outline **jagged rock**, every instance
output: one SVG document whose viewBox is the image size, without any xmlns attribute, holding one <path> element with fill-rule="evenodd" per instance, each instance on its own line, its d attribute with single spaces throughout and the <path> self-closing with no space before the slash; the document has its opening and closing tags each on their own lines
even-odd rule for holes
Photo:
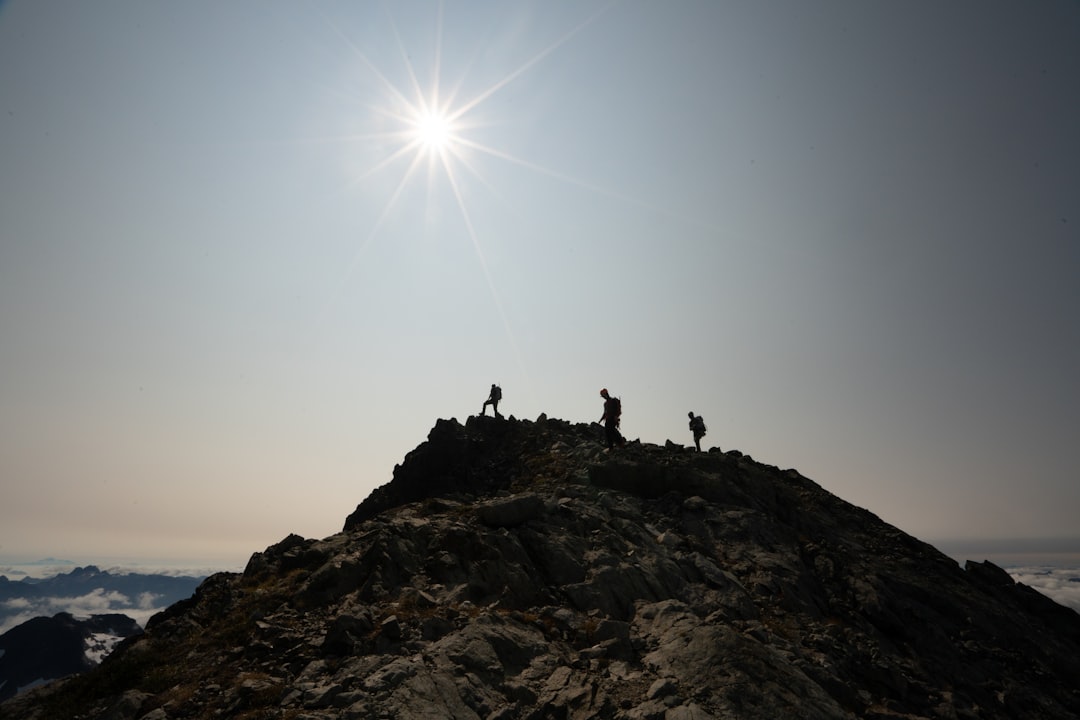
<svg viewBox="0 0 1080 720">
<path fill-rule="evenodd" d="M 127 641 L 98 668 L 82 676 L 29 693 L 0 706 L 0 716 L 14 720 L 60 717 L 100 720 L 134 697 L 142 718 L 223 717 L 529 720 L 697 720 L 735 718 L 1074 718 L 1080 715 L 1080 616 L 1021 585 L 987 562 L 960 567 L 941 553 L 828 493 L 797 472 L 763 465 L 735 451 L 701 453 L 634 442 L 612 454 L 603 452 L 601 428 L 542 417 L 537 422 L 475 418 L 441 421 L 395 471 L 393 480 L 359 504 L 339 534 L 318 541 L 292 535 L 252 557 L 243 574 L 208 577 L 193 597 L 154 617 L 145 634 Z"/>
<path fill-rule="evenodd" d="M 989 561 L 975 562 L 969 560 L 965 564 L 965 569 L 972 578 L 993 587 L 1006 588 L 1015 585 L 1013 578 L 1003 569 L 995 565 Z"/>
<path fill-rule="evenodd" d="M 494 527 L 516 527 L 537 516 L 544 508 L 544 501 L 537 495 L 530 493 L 525 493 L 493 500 L 482 503 L 477 506 L 477 513 L 481 521 L 487 525 Z"/>
<path fill-rule="evenodd" d="M 135 720 L 135 718 L 143 718 L 142 709 L 146 703 L 152 696 L 147 693 L 137 690 L 130 690 L 123 693 L 101 716 L 101 720 Z"/>
</svg>

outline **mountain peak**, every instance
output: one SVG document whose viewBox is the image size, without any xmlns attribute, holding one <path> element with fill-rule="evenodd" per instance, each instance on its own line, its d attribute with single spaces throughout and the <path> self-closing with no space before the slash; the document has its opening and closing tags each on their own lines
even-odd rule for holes
<svg viewBox="0 0 1080 720">
<path fill-rule="evenodd" d="M 438 419 L 425 442 L 406 455 L 402 464 L 395 466 L 392 481 L 376 489 L 346 520 L 345 531 L 385 510 L 429 498 L 456 498 L 466 501 L 528 488 L 546 487 L 565 481 L 599 485 L 653 498 L 677 489 L 683 492 L 696 491 L 709 495 L 734 492 L 741 502 L 759 506 L 761 493 L 738 490 L 740 477 L 778 471 L 775 467 L 759 465 L 738 451 L 721 453 L 717 447 L 703 454 L 669 441 L 663 446 L 634 441 L 621 448 L 604 451 L 602 427 L 597 424 L 575 424 L 541 415 L 536 421 L 470 416 L 464 425 L 454 419 Z M 788 481 L 818 487 L 791 469 L 785 473 Z M 713 482 L 723 476 L 735 484 Z"/>
<path fill-rule="evenodd" d="M 342 533 L 317 541 L 292 535 L 252 557 L 242 575 L 213 575 L 191 597 L 153 618 L 144 634 L 125 643 L 98 668 L 43 695 L 4 705 L 5 717 L 143 717 L 390 718 L 704 720 L 712 718 L 1072 718 L 1080 714 L 1080 616 L 1019 584 L 990 563 L 969 563 L 966 570 L 938 551 L 829 493 L 794 470 L 780 470 L 733 451 L 698 453 L 679 446 L 636 443 L 604 453 L 601 429 L 542 417 L 537 420 L 439 420 L 429 435 L 347 519 Z"/>
</svg>

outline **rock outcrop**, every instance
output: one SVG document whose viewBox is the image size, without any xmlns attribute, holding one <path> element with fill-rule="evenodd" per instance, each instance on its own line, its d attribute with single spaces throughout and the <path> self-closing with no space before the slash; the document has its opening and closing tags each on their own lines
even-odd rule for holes
<svg viewBox="0 0 1080 720">
<path fill-rule="evenodd" d="M 253 555 L 244 572 L 209 577 L 191 598 L 154 617 L 143 635 L 129 639 L 92 672 L 0 705 L 0 716 L 13 718 L 213 718 L 561 719 L 690 720 L 737 718 L 1070 718 L 1080 717 L 1080 616 L 1021 585 L 987 562 L 961 567 L 940 552 L 829 493 L 794 470 L 779 470 L 742 455 L 635 443 L 612 453 L 603 452 L 596 427 L 543 418 L 535 422 L 481 418 L 438 422 L 428 438 L 395 469 L 394 479 L 357 506 L 341 533 L 318 541 L 294 536 Z"/>
</svg>

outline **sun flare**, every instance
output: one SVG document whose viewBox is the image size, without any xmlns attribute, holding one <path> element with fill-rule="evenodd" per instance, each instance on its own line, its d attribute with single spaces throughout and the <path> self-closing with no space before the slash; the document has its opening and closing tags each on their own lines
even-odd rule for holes
<svg viewBox="0 0 1080 720">
<path fill-rule="evenodd" d="M 435 197 L 437 180 L 442 180 L 458 210 L 519 367 L 524 373 L 524 364 L 493 279 L 488 269 L 480 238 L 474 226 L 463 185 L 467 177 L 495 190 L 475 162 L 478 155 L 493 158 L 594 191 L 606 192 L 599 188 L 515 156 L 476 139 L 476 130 L 489 124 L 491 120 L 477 116 L 477 109 L 493 96 L 525 74 L 607 12 L 619 0 L 608 0 L 607 4 L 495 81 L 474 93 L 459 94 L 464 78 L 456 86 L 448 87 L 442 83 L 443 5 L 439 3 L 435 45 L 433 49 L 434 65 L 428 78 L 418 77 L 409 53 L 392 22 L 392 32 L 397 41 L 406 81 L 395 82 L 382 71 L 337 27 L 333 27 L 384 91 L 384 100 L 369 106 L 378 121 L 379 131 L 356 136 L 364 141 L 375 140 L 381 157 L 356 176 L 352 182 L 365 181 L 395 166 L 406 166 L 349 266 L 346 278 L 359 263 L 362 251 L 391 217 L 394 206 L 404 197 L 407 186 L 426 172 L 428 203 Z"/>
<path fill-rule="evenodd" d="M 416 141 L 425 149 L 430 152 L 441 153 L 451 149 L 455 138 L 455 127 L 449 116 L 445 113 L 437 111 L 421 111 L 417 116 L 413 123 Z"/>
</svg>

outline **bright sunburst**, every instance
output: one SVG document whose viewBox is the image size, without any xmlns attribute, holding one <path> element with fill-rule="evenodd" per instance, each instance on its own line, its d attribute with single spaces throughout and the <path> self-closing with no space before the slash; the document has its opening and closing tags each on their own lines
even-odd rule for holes
<svg viewBox="0 0 1080 720">
<path fill-rule="evenodd" d="M 441 154 L 451 150 L 460 140 L 456 135 L 455 125 L 450 116 L 445 112 L 437 110 L 427 110 L 418 112 L 416 117 L 411 123 L 415 136 L 415 140 L 419 142 L 421 148 L 430 153 Z"/>
<path fill-rule="evenodd" d="M 356 55 L 380 84 L 385 94 L 385 101 L 371 107 L 372 111 L 397 128 L 360 137 L 375 141 L 389 152 L 354 179 L 359 182 L 377 175 L 394 174 L 391 168 L 404 162 L 406 166 L 360 250 L 375 236 L 411 181 L 426 168 L 429 194 L 438 177 L 445 180 L 460 214 L 510 343 L 522 369 L 524 365 L 490 273 L 460 185 L 465 173 L 487 184 L 470 160 L 478 154 L 494 157 L 579 186 L 583 183 L 496 149 L 473 138 L 472 133 L 480 126 L 471 114 L 492 96 L 524 74 L 604 13 L 616 0 L 607 5 L 489 86 L 462 99 L 458 94 L 459 87 L 449 92 L 442 85 L 442 3 L 438 11 L 434 66 L 429 82 L 420 81 L 396 28 L 392 26 L 407 78 L 407 83 L 394 83 L 354 45 L 349 42 Z M 359 260 L 359 249 L 349 271 Z"/>
<path fill-rule="evenodd" d="M 382 214 L 372 229 L 373 236 L 392 206 L 400 199 L 406 186 L 426 167 L 428 188 L 441 175 L 449 186 L 478 253 L 483 258 L 461 192 L 463 170 L 485 182 L 469 160 L 479 154 L 493 157 L 576 184 L 582 183 L 503 152 L 472 138 L 472 132 L 479 126 L 473 113 L 491 97 L 539 63 L 605 12 L 609 4 L 487 87 L 466 97 L 459 97 L 460 85 L 449 91 L 442 82 L 442 3 L 439 3 L 433 68 L 426 83 L 420 79 L 395 26 L 391 24 L 407 79 L 404 83 L 394 83 L 352 43 L 353 50 L 385 92 L 384 101 L 370 106 L 372 111 L 398 128 L 363 137 L 378 140 L 389 152 L 354 179 L 358 183 L 404 162 L 406 167 Z"/>
</svg>

